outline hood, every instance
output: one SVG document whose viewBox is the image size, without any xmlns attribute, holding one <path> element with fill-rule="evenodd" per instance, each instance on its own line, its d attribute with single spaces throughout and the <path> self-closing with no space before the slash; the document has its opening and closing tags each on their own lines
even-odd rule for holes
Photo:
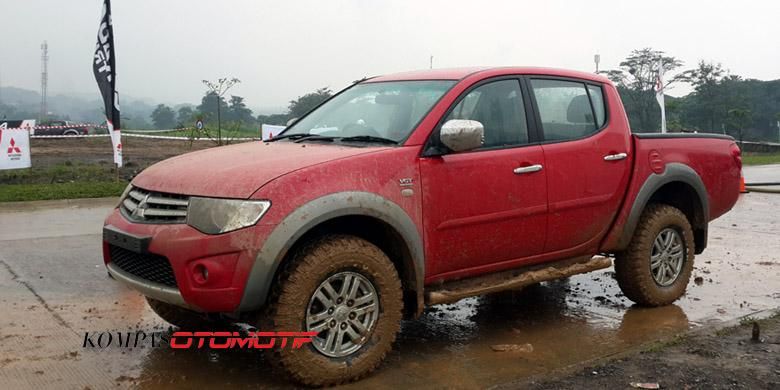
<svg viewBox="0 0 780 390">
<path fill-rule="evenodd" d="M 282 141 L 269 143 L 261 142 L 250 142 L 234 145 L 207 149 L 182 155 L 165 160 L 151 166 L 134 178 L 132 184 L 147 190 L 187 195 L 232 198 L 248 198 L 263 185 L 278 177 L 302 168 L 330 161 L 386 149 L 386 147 L 350 147 L 330 144 L 296 143 Z"/>
</svg>

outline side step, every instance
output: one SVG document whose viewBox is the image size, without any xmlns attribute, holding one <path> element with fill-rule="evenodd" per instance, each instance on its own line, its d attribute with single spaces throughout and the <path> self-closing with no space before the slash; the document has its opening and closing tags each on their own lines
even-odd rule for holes
<svg viewBox="0 0 780 390">
<path fill-rule="evenodd" d="M 610 258 L 602 256 L 584 256 L 550 263 L 546 263 L 464 279 L 448 282 L 427 288 L 425 294 L 425 301 L 426 305 L 453 303 L 464 298 L 507 290 L 518 289 L 535 283 L 557 279 L 610 267 L 612 263 Z"/>
</svg>

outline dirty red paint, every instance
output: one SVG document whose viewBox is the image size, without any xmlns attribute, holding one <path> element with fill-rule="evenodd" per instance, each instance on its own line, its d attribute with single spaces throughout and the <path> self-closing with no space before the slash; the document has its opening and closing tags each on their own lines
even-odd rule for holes
<svg viewBox="0 0 780 390">
<path fill-rule="evenodd" d="M 731 153 L 732 140 L 711 138 L 649 139 L 632 136 L 620 98 L 611 82 L 602 76 L 581 72 L 536 68 L 500 68 L 418 72 L 379 77 L 366 82 L 400 80 L 445 79 L 459 80 L 429 112 L 400 147 L 353 147 L 325 143 L 254 142 L 200 151 L 176 157 L 150 167 L 135 179 L 132 184 L 151 191 L 213 197 L 271 200 L 272 206 L 255 226 L 216 236 L 205 235 L 186 225 L 155 225 L 130 223 L 116 209 L 105 222 L 128 233 L 152 237 L 150 251 L 167 257 L 171 261 L 181 294 L 187 303 L 206 311 L 231 312 L 238 307 L 250 271 L 266 238 L 291 212 L 313 200 L 336 192 L 357 191 L 373 193 L 399 206 L 411 218 L 424 245 L 426 283 L 471 276 L 554 260 L 614 250 L 642 185 L 654 173 L 662 172 L 651 153 L 660 153 L 663 164 L 682 163 L 695 170 L 707 188 L 710 218 L 716 218 L 730 209 L 737 199 L 740 168 Z M 514 148 L 453 153 L 434 157 L 422 157 L 423 148 L 446 112 L 468 88 L 487 79 L 514 75 L 563 77 L 602 85 L 609 118 L 607 127 L 584 139 L 553 143 L 538 142 Z M 217 258 L 229 258 L 215 277 L 215 285 L 196 285 L 192 276 L 193 262 L 209 262 Z M 530 175 L 513 175 L 513 168 L 542 163 L 544 170 Z M 605 154 L 627 153 L 628 158 L 618 161 L 604 161 Z M 401 195 L 404 189 L 413 189 L 412 196 Z M 400 179 L 413 185 L 400 187 Z"/>
</svg>

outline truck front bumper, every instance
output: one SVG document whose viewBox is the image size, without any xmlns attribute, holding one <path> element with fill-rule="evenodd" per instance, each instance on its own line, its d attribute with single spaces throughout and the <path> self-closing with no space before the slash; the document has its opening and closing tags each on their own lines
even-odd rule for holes
<svg viewBox="0 0 780 390">
<path fill-rule="evenodd" d="M 109 274 L 116 280 L 151 298 L 193 310 L 212 313 L 231 313 L 237 310 L 241 302 L 249 273 L 254 265 L 263 240 L 274 227 L 269 225 L 258 225 L 219 235 L 207 235 L 185 224 L 147 224 L 130 222 L 116 209 L 107 217 L 103 231 L 103 256 Z"/>
<path fill-rule="evenodd" d="M 184 300 L 180 292 L 177 288 L 168 287 L 164 285 L 146 280 L 130 273 L 124 271 L 119 267 L 110 262 L 106 264 L 107 270 L 111 277 L 116 280 L 140 292 L 145 296 L 161 301 L 183 307 L 191 308 Z"/>
</svg>

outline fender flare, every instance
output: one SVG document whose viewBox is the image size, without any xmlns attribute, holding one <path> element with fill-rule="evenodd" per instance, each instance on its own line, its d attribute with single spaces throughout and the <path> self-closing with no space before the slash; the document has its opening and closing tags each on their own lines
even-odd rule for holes
<svg viewBox="0 0 780 390">
<path fill-rule="evenodd" d="M 313 200 L 296 209 L 284 218 L 266 239 L 253 264 L 245 285 L 243 296 L 237 311 L 249 311 L 259 309 L 265 304 L 279 266 L 295 243 L 305 234 L 323 222 L 339 217 L 353 215 L 374 217 L 388 224 L 398 232 L 407 245 L 413 261 L 414 287 L 419 307 L 413 309 L 417 311 L 421 309 L 425 270 L 424 252 L 422 240 L 415 224 L 406 212 L 394 202 L 373 193 L 353 191 L 329 194 Z"/>
<path fill-rule="evenodd" d="M 690 185 L 695 191 L 698 196 L 702 210 L 703 222 L 703 242 L 706 243 L 707 231 L 709 219 L 709 201 L 707 189 L 700 177 L 692 168 L 687 165 L 680 163 L 668 163 L 663 173 L 659 174 L 652 174 L 647 178 L 637 194 L 617 245 L 618 250 L 624 250 L 631 241 L 640 218 L 650 199 L 662 186 L 674 182 L 681 182 Z"/>
</svg>

